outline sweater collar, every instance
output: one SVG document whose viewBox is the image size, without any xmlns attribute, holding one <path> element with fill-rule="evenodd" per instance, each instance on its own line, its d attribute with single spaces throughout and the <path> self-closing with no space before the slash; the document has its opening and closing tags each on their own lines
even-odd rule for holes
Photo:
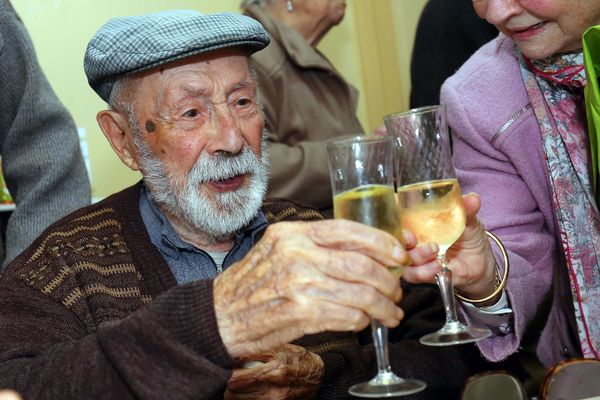
<svg viewBox="0 0 600 400">
<path fill-rule="evenodd" d="M 158 248 L 163 251 L 170 253 L 175 257 L 178 252 L 183 251 L 195 251 L 197 247 L 181 239 L 169 221 L 159 208 L 150 197 L 144 185 L 142 185 L 140 191 L 140 212 L 149 234 L 151 242 Z M 267 220 L 263 213 L 259 210 L 258 214 L 246 227 L 236 234 L 234 242 L 234 249 L 244 238 L 250 238 L 253 245 L 256 238 L 267 225 Z"/>
</svg>

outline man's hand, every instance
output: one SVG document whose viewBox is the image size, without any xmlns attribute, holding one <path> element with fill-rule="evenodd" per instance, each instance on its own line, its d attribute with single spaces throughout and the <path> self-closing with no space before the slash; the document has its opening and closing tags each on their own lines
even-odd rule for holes
<svg viewBox="0 0 600 400">
<path fill-rule="evenodd" d="M 254 399 L 310 399 L 314 397 L 319 387 L 324 370 L 323 362 L 318 355 L 310 352 L 299 346 L 288 344 L 277 350 L 252 357 L 252 361 L 260 361 L 264 363 L 252 368 L 235 369 L 227 385 L 225 400 Z"/>
<path fill-rule="evenodd" d="M 0 400 L 21 400 L 21 397 L 15 392 L 11 390 L 0 390 Z"/>
<path fill-rule="evenodd" d="M 404 313 L 395 303 L 401 299 L 399 280 L 388 271 L 386 266 L 405 264 L 408 260 L 408 255 L 397 239 L 383 231 L 347 220 L 325 220 L 313 222 L 285 222 L 271 225 L 263 237 L 241 261 L 224 271 L 214 282 L 214 302 L 217 321 L 222 339 L 231 356 L 236 358 L 265 353 L 305 335 L 327 331 L 358 331 L 367 326 L 372 318 L 381 320 L 384 325 L 390 327 L 397 326 Z"/>
</svg>

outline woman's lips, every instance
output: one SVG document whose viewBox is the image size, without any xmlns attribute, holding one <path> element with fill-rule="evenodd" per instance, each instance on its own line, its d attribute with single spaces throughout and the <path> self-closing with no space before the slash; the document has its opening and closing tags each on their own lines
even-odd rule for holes
<svg viewBox="0 0 600 400">
<path fill-rule="evenodd" d="M 225 192 L 232 191 L 236 190 L 243 185 L 246 175 L 238 175 L 227 179 L 215 181 L 210 181 L 208 184 L 211 189 L 218 192 Z"/>
<path fill-rule="evenodd" d="M 537 34 L 542 30 L 546 23 L 547 22 L 542 22 L 522 28 L 515 28 L 511 29 L 512 37 L 515 40 L 521 40 L 529 38 Z"/>
</svg>

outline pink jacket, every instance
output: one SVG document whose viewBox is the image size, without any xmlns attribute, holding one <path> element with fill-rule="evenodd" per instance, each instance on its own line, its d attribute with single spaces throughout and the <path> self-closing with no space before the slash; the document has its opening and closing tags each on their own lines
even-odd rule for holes
<svg viewBox="0 0 600 400">
<path fill-rule="evenodd" d="M 456 74 L 446 81 L 441 90 L 441 102 L 448 106 L 448 116 L 454 140 L 454 159 L 463 193 L 476 192 L 481 195 L 482 207 L 479 216 L 487 229 L 493 232 L 501 239 L 508 251 L 511 267 L 507 291 L 514 314 L 514 325 L 506 333 L 499 333 L 478 345 L 486 358 L 495 361 L 501 360 L 520 349 L 525 332 L 538 336 L 537 354 L 544 365 L 551 366 L 564 359 L 581 355 L 575 324 L 568 277 L 561 246 L 557 239 L 556 228 L 540 131 L 522 80 L 513 42 L 505 36 L 501 35 L 476 52 Z M 502 257 L 492 242 L 498 264 L 502 265 Z"/>
</svg>

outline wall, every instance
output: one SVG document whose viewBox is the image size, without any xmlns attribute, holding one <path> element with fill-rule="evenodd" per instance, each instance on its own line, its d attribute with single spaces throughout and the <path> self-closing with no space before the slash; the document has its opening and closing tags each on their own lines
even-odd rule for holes
<svg viewBox="0 0 600 400">
<path fill-rule="evenodd" d="M 394 29 L 396 40 L 396 53 L 397 61 L 400 67 L 398 76 L 400 81 L 404 83 L 400 95 L 403 101 L 402 106 L 396 110 L 386 110 L 387 113 L 401 111 L 408 108 L 410 93 L 410 62 L 418 19 L 427 1 L 428 0 L 403 0 L 397 1 L 391 0 L 391 8 L 393 21 L 395 22 Z"/>
<path fill-rule="evenodd" d="M 140 175 L 127 169 L 118 159 L 103 136 L 95 120 L 95 113 L 106 106 L 87 84 L 82 65 L 86 44 L 97 29 L 112 16 L 139 14 L 177 8 L 196 9 L 203 12 L 238 11 L 239 0 L 127 0 L 105 0 L 101 1 L 81 0 L 11 0 L 31 34 L 41 65 L 58 96 L 71 112 L 78 126 L 85 130 L 89 147 L 92 181 L 92 193 L 94 197 L 104 197 L 129 185 L 139 179 Z M 358 114 L 365 128 L 369 131 L 380 125 L 384 114 L 405 109 L 408 103 L 408 66 L 416 22 L 425 0 L 347 0 L 346 18 L 325 37 L 319 47 L 346 78 L 361 91 Z"/>
</svg>

